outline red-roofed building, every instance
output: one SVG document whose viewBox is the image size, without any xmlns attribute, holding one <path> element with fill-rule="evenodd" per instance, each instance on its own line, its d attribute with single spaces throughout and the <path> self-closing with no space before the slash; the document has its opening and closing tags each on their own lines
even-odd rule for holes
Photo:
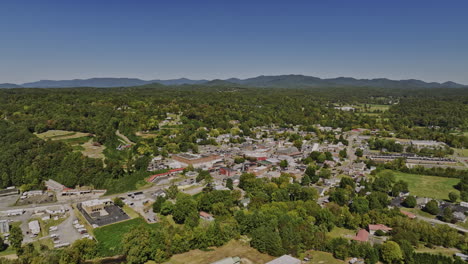
<svg viewBox="0 0 468 264">
<path fill-rule="evenodd" d="M 364 229 L 360 229 L 356 235 L 356 236 L 352 238 L 353 240 L 363 242 L 368 242 L 369 240 L 369 233 L 368 231 Z"/>
<path fill-rule="evenodd" d="M 210 214 L 206 212 L 202 211 L 201 210 L 199 214 L 201 218 L 206 220 L 210 221 L 214 220 L 214 217 Z"/>
<path fill-rule="evenodd" d="M 401 211 L 401 213 L 405 215 L 409 218 L 412 219 L 416 218 L 416 215 L 412 213 L 405 211 Z"/>
<path fill-rule="evenodd" d="M 186 168 L 180 168 L 176 169 L 172 169 L 167 172 L 162 173 L 153 175 L 146 179 L 146 181 L 152 183 L 156 183 L 161 180 L 169 178 L 171 176 L 175 175 L 179 172 L 183 171 Z"/>
<path fill-rule="evenodd" d="M 369 225 L 368 227 L 370 234 L 374 235 L 375 232 L 379 230 L 384 231 L 382 232 L 387 232 L 392 230 L 393 229 L 385 225 L 381 224 L 377 224 L 375 225 Z"/>
</svg>

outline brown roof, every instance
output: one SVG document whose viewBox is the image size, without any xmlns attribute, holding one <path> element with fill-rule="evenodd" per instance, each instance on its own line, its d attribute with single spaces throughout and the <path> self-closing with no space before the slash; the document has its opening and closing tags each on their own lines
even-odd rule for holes
<svg viewBox="0 0 468 264">
<path fill-rule="evenodd" d="M 373 230 L 377 231 L 378 230 L 386 231 L 390 231 L 393 229 L 385 225 L 381 224 L 371 225 L 371 224 L 367 227 L 369 227 L 369 231 Z"/>
<path fill-rule="evenodd" d="M 407 216 L 411 219 L 417 218 L 416 217 L 416 215 L 412 213 L 405 211 L 401 211 L 401 213 Z"/>
<path fill-rule="evenodd" d="M 351 238 L 354 240 L 363 242 L 367 242 L 369 239 L 369 233 L 368 231 L 364 229 L 360 229 L 355 237 Z"/>
<path fill-rule="evenodd" d="M 202 211 L 201 210 L 199 214 L 201 217 L 208 218 L 212 217 L 212 215 L 206 212 Z"/>
</svg>

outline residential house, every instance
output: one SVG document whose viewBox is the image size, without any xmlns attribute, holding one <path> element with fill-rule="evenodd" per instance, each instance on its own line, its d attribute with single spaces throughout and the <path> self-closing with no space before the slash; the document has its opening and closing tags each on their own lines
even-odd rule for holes
<svg viewBox="0 0 468 264">
<path fill-rule="evenodd" d="M 369 231 L 371 235 L 374 235 L 376 231 L 380 230 L 386 233 L 392 230 L 393 229 L 385 225 L 381 224 L 377 224 L 373 225 L 371 223 L 368 227 Z"/>
<path fill-rule="evenodd" d="M 214 219 L 214 217 L 210 214 L 206 212 L 202 211 L 199 212 L 200 218 L 201 218 L 208 221 L 213 221 Z"/>
<path fill-rule="evenodd" d="M 360 229 L 357 233 L 355 237 L 352 238 L 353 240 L 363 242 L 368 242 L 369 240 L 369 233 L 368 231 L 364 229 Z"/>
</svg>

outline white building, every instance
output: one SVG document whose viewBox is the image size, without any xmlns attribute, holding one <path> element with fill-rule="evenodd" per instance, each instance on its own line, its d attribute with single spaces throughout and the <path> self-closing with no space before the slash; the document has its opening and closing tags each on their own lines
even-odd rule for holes
<svg viewBox="0 0 468 264">
<path fill-rule="evenodd" d="M 35 220 L 28 223 L 28 224 L 30 231 L 33 236 L 37 236 L 40 232 L 41 231 L 39 223 L 37 220 Z"/>
</svg>

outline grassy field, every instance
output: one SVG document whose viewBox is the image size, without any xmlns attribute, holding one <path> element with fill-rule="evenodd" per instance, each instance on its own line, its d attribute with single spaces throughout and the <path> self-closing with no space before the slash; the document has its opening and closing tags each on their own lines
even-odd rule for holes
<svg viewBox="0 0 468 264">
<path fill-rule="evenodd" d="M 342 237 L 350 239 L 351 238 L 356 235 L 356 231 L 347 229 L 346 228 L 334 227 L 332 231 L 328 233 L 328 236 L 332 238 Z"/>
<path fill-rule="evenodd" d="M 242 259 L 248 259 L 252 263 L 256 263 L 261 264 L 265 263 L 274 259 L 274 257 L 259 252 L 255 249 L 239 241 L 233 240 L 225 245 L 217 248 L 215 248 L 211 251 L 192 250 L 185 253 L 175 255 L 165 264 L 183 264 L 187 263 L 196 264 L 202 264 L 211 263 L 222 259 L 228 257 L 234 257 L 236 256 Z M 249 263 L 249 262 L 242 262 L 245 263 Z"/>
<path fill-rule="evenodd" d="M 61 141 L 68 144 L 72 146 L 75 151 L 80 151 L 84 155 L 93 158 L 104 159 L 105 157 L 103 153 L 105 149 L 105 146 L 97 146 L 93 145 L 93 135 L 86 133 L 69 131 L 61 130 L 49 130 L 49 131 L 35 135 L 40 138 L 46 140 L 51 139 L 49 140 L 54 140 Z"/>
<path fill-rule="evenodd" d="M 0 257 L 10 255 L 16 254 L 16 252 L 10 245 L 8 248 L 3 251 L 0 252 Z"/>
<path fill-rule="evenodd" d="M 76 132 L 72 131 L 58 130 L 50 130 L 43 133 L 35 134 L 40 138 L 45 140 L 49 139 L 54 140 L 66 140 L 70 139 L 77 138 L 85 137 L 89 135 L 89 133 Z"/>
<path fill-rule="evenodd" d="M 382 111 L 383 112 L 387 111 L 390 107 L 390 105 L 372 104 L 367 104 L 368 108 L 367 109 L 368 112 L 372 112 L 376 110 Z M 364 110 L 364 105 L 360 105 L 355 108 L 359 108 L 360 110 Z"/>
<path fill-rule="evenodd" d="M 468 149 L 462 149 L 454 148 L 454 149 L 455 154 L 459 155 L 457 156 L 468 157 Z"/>
<path fill-rule="evenodd" d="M 415 250 L 415 252 L 420 253 L 421 253 L 440 254 L 452 257 L 454 254 L 455 253 L 459 252 L 459 250 L 454 248 L 446 248 L 442 247 L 428 248 L 422 245 L 420 247 Z"/>
<path fill-rule="evenodd" d="M 92 139 L 91 141 L 90 139 L 89 141 L 81 145 L 84 148 L 83 152 L 82 150 L 83 155 L 87 156 L 91 158 L 103 159 L 105 158 L 104 154 L 105 146 L 103 145 L 96 145 L 98 146 L 93 145 Z"/>
<path fill-rule="evenodd" d="M 394 172 L 397 180 L 403 180 L 407 182 L 409 186 L 410 194 L 415 196 L 432 198 L 437 199 L 448 199 L 448 192 L 454 192 L 458 193 L 460 192 L 453 187 L 459 182 L 459 179 L 424 175 L 410 174 L 398 172 Z"/>
<path fill-rule="evenodd" d="M 124 205 L 123 210 L 129 217 L 133 219 L 136 218 L 140 217 L 140 215 L 133 209 L 127 205 Z"/>
<path fill-rule="evenodd" d="M 320 251 L 316 251 L 310 250 L 312 251 L 307 251 L 305 255 L 304 253 L 304 256 L 308 256 L 310 258 L 310 262 L 308 263 L 321 264 L 343 264 L 348 262 L 346 262 L 341 260 L 335 259 L 331 253 L 324 252 Z"/>
<path fill-rule="evenodd" d="M 98 250 L 101 256 L 113 256 L 121 254 L 122 246 L 121 242 L 123 237 L 126 233 L 139 226 L 144 225 L 154 227 L 159 227 L 159 224 L 148 224 L 141 218 L 137 218 L 130 220 L 113 224 L 98 228 L 94 229 L 94 233 L 95 237 L 99 243 Z"/>
</svg>

